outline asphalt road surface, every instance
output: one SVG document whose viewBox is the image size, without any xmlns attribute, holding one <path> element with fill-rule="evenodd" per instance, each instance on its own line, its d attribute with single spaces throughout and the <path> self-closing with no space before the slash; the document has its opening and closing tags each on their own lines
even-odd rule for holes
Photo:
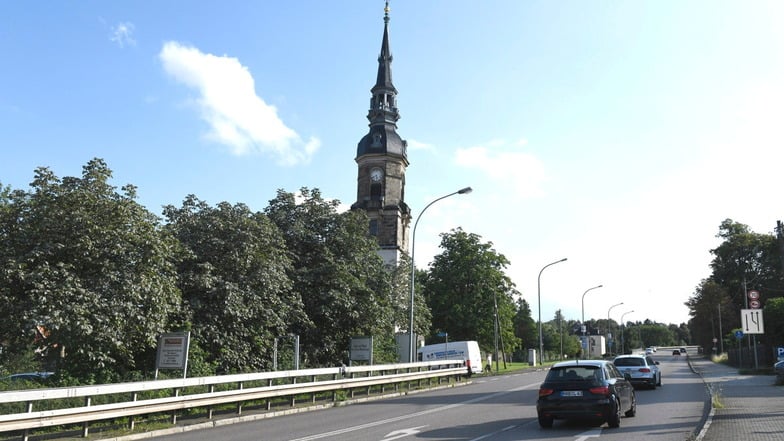
<svg viewBox="0 0 784 441">
<path fill-rule="evenodd" d="M 637 389 L 638 412 L 636 417 L 622 419 L 620 428 L 611 429 L 605 424 L 599 425 L 583 422 L 556 421 L 552 429 L 541 429 L 537 422 L 535 404 L 539 387 L 545 375 L 544 371 L 498 376 L 475 376 L 469 385 L 315 411 L 155 438 L 160 441 L 214 441 L 305 441 L 318 440 L 337 441 L 447 440 L 462 441 L 561 440 L 565 441 L 651 439 L 659 441 L 685 441 L 694 433 L 702 418 L 708 396 L 701 379 L 690 370 L 685 357 L 677 357 L 667 353 L 653 356 L 660 364 L 663 386 L 654 390 Z"/>
</svg>

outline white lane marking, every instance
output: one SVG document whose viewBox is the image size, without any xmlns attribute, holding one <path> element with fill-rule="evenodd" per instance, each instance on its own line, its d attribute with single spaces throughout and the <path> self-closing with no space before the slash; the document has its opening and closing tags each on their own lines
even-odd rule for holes
<svg viewBox="0 0 784 441">
<path fill-rule="evenodd" d="M 597 438 L 601 436 L 602 430 L 600 427 L 599 429 L 595 429 L 576 435 L 576 440 L 574 441 L 585 441 L 590 438 Z"/>
<path fill-rule="evenodd" d="M 452 409 L 465 405 L 483 401 L 508 394 L 514 392 L 527 389 L 534 386 L 538 387 L 540 382 L 539 382 L 511 389 L 506 391 L 479 397 L 463 402 L 434 408 L 422 411 L 367 423 L 361 425 L 343 428 L 334 431 L 317 434 L 301 438 L 294 439 L 289 441 L 310 441 L 320 439 L 352 432 L 390 423 Z"/>
</svg>

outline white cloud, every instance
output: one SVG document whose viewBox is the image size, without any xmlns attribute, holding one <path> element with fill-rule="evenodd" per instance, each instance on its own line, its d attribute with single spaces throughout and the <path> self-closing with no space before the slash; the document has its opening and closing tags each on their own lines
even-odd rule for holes
<svg viewBox="0 0 784 441">
<path fill-rule="evenodd" d="M 433 150 L 436 148 L 431 144 L 429 144 L 415 140 L 411 139 L 407 139 L 406 142 L 407 142 L 407 146 L 409 150 Z"/>
<path fill-rule="evenodd" d="M 455 158 L 456 163 L 463 167 L 480 171 L 498 184 L 510 188 L 519 198 L 526 198 L 539 197 L 543 195 L 542 185 L 546 178 L 545 170 L 541 161 L 530 153 L 519 151 L 519 147 L 523 146 L 527 143 L 523 140 L 515 142 L 512 146 L 518 148 L 514 150 L 504 150 L 508 144 L 502 140 L 493 140 L 482 146 L 476 146 L 457 150 Z"/>
<path fill-rule="evenodd" d="M 228 146 L 235 155 L 243 155 L 256 153 L 273 155 L 281 165 L 292 165 L 308 162 L 320 146 L 320 140 L 312 137 L 306 142 L 279 118 L 275 107 L 266 103 L 262 98 L 256 95 L 254 79 L 246 67 L 235 58 L 202 53 L 197 48 L 185 46 L 176 42 L 166 42 L 159 55 L 165 70 L 170 76 L 199 93 L 198 104 L 203 118 L 209 125 L 208 139 Z"/>
<path fill-rule="evenodd" d="M 126 46 L 135 46 L 136 42 L 132 35 L 135 27 L 132 23 L 128 22 L 124 22 L 111 27 L 111 31 L 110 40 L 115 43 L 122 48 Z"/>
</svg>

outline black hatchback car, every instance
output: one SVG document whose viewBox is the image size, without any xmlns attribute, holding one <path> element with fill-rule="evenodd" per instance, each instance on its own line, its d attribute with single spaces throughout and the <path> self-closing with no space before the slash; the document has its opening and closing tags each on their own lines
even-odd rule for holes
<svg viewBox="0 0 784 441">
<path fill-rule="evenodd" d="M 624 376 L 609 360 L 575 360 L 558 363 L 552 366 L 540 388 L 537 404 L 538 421 L 542 428 L 551 428 L 555 419 L 578 419 L 599 420 L 606 423 L 612 428 L 619 428 L 621 416 L 632 417 L 636 414 L 636 401 L 635 392 L 629 378 Z"/>
</svg>

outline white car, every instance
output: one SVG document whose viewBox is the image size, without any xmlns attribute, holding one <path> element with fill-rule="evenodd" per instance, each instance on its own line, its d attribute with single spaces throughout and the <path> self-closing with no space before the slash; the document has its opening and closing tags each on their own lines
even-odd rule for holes
<svg viewBox="0 0 784 441">
<path fill-rule="evenodd" d="M 637 385 L 643 385 L 655 390 L 656 386 L 661 386 L 661 372 L 659 368 L 659 362 L 655 362 L 651 357 L 647 355 L 643 356 L 639 355 L 623 355 L 615 358 L 613 362 L 621 373 L 630 375 L 632 384 Z"/>
</svg>

